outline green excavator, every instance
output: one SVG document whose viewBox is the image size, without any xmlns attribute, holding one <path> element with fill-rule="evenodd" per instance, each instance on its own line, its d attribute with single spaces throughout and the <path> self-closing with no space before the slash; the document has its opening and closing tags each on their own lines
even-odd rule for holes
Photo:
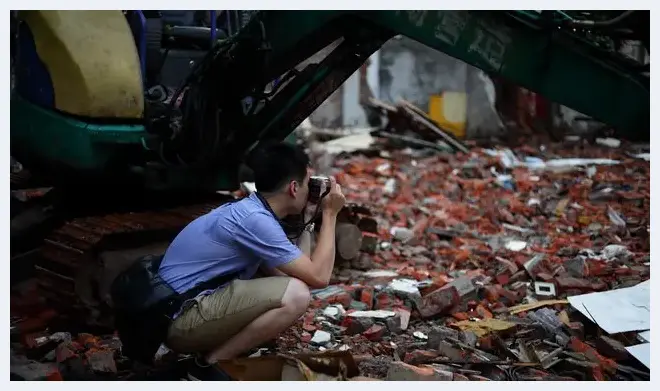
<svg viewBox="0 0 660 391">
<path fill-rule="evenodd" d="M 403 35 L 476 67 L 494 77 L 500 77 L 607 124 L 628 139 L 648 138 L 650 121 L 649 64 L 620 53 L 627 41 L 638 41 L 650 52 L 650 17 L 647 11 L 189 11 L 23 11 L 17 13 L 12 48 L 15 85 L 11 99 L 11 153 L 32 175 L 12 183 L 13 188 L 44 186 L 53 190 L 12 212 L 12 252 L 38 245 L 40 254 L 34 265 L 43 294 L 70 310 L 85 316 L 90 323 L 108 324 L 103 308 L 110 308 L 108 288 L 115 275 L 140 256 L 161 249 L 187 222 L 218 205 L 225 198 L 217 191 L 238 189 L 241 160 L 259 142 L 284 139 L 392 36 Z M 326 55 L 316 61 L 305 61 L 322 50 Z"/>
</svg>

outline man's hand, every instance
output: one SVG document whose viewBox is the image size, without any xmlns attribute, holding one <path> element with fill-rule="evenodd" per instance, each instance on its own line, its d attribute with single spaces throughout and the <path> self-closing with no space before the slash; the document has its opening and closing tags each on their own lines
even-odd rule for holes
<svg viewBox="0 0 660 391">
<path fill-rule="evenodd" d="M 341 190 L 341 186 L 337 183 L 335 177 L 330 177 L 330 192 L 323 198 L 322 203 L 323 213 L 329 213 L 335 216 L 340 212 L 344 205 L 346 200 Z"/>
<path fill-rule="evenodd" d="M 330 192 L 322 199 L 322 205 L 324 217 L 319 234 L 317 243 L 310 259 L 307 255 L 303 255 L 299 258 L 291 262 L 278 267 L 279 270 L 292 277 L 298 278 L 312 288 L 319 289 L 327 286 L 331 278 L 335 257 L 335 239 L 336 217 L 343 207 L 345 203 L 345 198 L 340 187 L 332 176 L 330 179 Z"/>
</svg>

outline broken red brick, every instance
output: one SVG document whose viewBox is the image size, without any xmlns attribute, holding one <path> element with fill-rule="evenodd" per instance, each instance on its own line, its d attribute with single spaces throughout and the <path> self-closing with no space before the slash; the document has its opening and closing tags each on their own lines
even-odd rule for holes
<svg viewBox="0 0 660 391">
<path fill-rule="evenodd" d="M 440 373 L 431 366 L 418 366 L 410 365 L 400 361 L 393 361 L 390 365 L 387 375 L 387 380 L 392 381 L 439 381 L 448 380 L 446 374 Z"/>
<path fill-rule="evenodd" d="M 537 279 L 542 281 L 544 282 L 548 282 L 552 281 L 554 277 L 551 274 L 547 273 L 538 273 L 536 276 Z"/>
<path fill-rule="evenodd" d="M 59 370 L 56 369 L 44 379 L 47 381 L 62 381 L 64 380 Z"/>
<path fill-rule="evenodd" d="M 478 305 L 476 309 L 477 314 L 483 319 L 492 319 L 493 317 L 492 313 L 482 305 Z"/>
<path fill-rule="evenodd" d="M 403 306 L 403 301 L 392 294 L 388 292 L 381 292 L 376 295 L 374 309 L 378 310 L 391 309 L 397 306 Z"/>
<path fill-rule="evenodd" d="M 527 281 L 528 277 L 526 270 L 520 270 L 511 276 L 509 281 L 510 283 L 522 281 Z"/>
<path fill-rule="evenodd" d="M 347 292 L 341 292 L 328 298 L 323 301 L 328 304 L 341 304 L 344 308 L 348 308 L 353 300 L 353 298 L 351 294 Z"/>
<path fill-rule="evenodd" d="M 521 297 L 516 293 L 512 292 L 509 290 L 502 287 L 498 289 L 498 294 L 499 292 L 500 296 L 507 300 L 508 304 L 510 305 L 519 301 L 519 297 Z"/>
<path fill-rule="evenodd" d="M 341 326 L 346 328 L 346 334 L 349 335 L 361 334 L 367 330 L 372 326 L 373 326 L 374 322 L 371 318 L 367 318 L 359 317 L 360 318 L 352 317 L 346 317 L 342 322 Z"/>
<path fill-rule="evenodd" d="M 493 286 L 486 286 L 484 289 L 484 297 L 491 303 L 496 303 L 500 297 L 500 295 L 497 288 Z"/>
<path fill-rule="evenodd" d="M 367 310 L 371 310 L 373 308 L 374 300 L 374 289 L 371 287 L 366 287 L 362 289 L 360 296 L 360 301 L 366 305 L 367 306 Z"/>
<path fill-rule="evenodd" d="M 509 283 L 510 277 L 507 272 L 504 273 L 501 273 L 499 274 L 495 277 L 498 284 L 502 285 L 506 285 Z"/>
<path fill-rule="evenodd" d="M 464 320 L 468 320 L 470 317 L 467 313 L 463 312 L 459 312 L 457 313 L 453 313 L 452 316 L 453 317 L 458 320 L 460 321 Z"/>
<path fill-rule="evenodd" d="M 601 355 L 592 347 L 583 342 L 575 337 L 571 337 L 570 343 L 569 345 L 571 349 L 578 353 L 582 353 L 591 361 L 597 364 L 604 370 L 612 373 L 616 371 L 617 365 L 613 360 L 605 358 Z"/>
<path fill-rule="evenodd" d="M 593 277 L 610 275 L 612 273 L 610 265 L 602 261 L 597 261 L 591 263 L 583 275 Z M 616 270 L 615 269 L 614 274 L 618 274 L 619 271 L 623 272 L 623 274 L 628 274 L 632 270 L 629 268 L 620 268 Z"/>
<path fill-rule="evenodd" d="M 425 364 L 431 361 L 439 356 L 439 353 L 427 350 L 414 350 L 411 352 L 407 352 L 404 357 L 403 362 L 413 365 Z"/>
<path fill-rule="evenodd" d="M 420 292 L 422 296 L 428 295 L 430 293 L 434 291 L 443 287 L 449 283 L 449 279 L 446 275 L 441 275 L 441 276 L 434 278 L 429 286 L 420 289 Z"/>
<path fill-rule="evenodd" d="M 607 284 L 601 281 L 593 283 L 588 280 L 571 277 L 558 277 L 554 280 L 558 288 L 563 291 L 569 290 L 590 291 L 599 291 L 607 289 Z"/>
<path fill-rule="evenodd" d="M 87 349 L 90 349 L 96 346 L 99 340 L 97 337 L 91 334 L 85 333 L 80 333 L 79 335 L 78 333 L 77 341 L 83 346 Z"/>
<path fill-rule="evenodd" d="M 456 305 L 458 304 L 459 300 L 458 292 L 454 286 L 448 286 L 437 290 L 422 298 L 422 306 L 418 309 L 420 314 L 423 318 L 427 318 L 443 314 L 447 312 Z"/>
<path fill-rule="evenodd" d="M 308 343 L 310 342 L 312 338 L 312 334 L 311 334 L 307 332 L 302 332 L 300 338 L 301 342 Z"/>
<path fill-rule="evenodd" d="M 374 324 L 367 330 L 362 334 L 364 337 L 373 342 L 377 342 L 381 340 L 385 333 L 387 329 L 383 326 Z"/>
<path fill-rule="evenodd" d="M 302 327 L 305 331 L 312 332 L 313 332 L 317 329 L 316 326 L 313 325 L 308 323 L 304 323 Z"/>
<path fill-rule="evenodd" d="M 454 371 L 453 376 L 453 381 L 469 381 L 470 379 L 466 376 L 459 373 L 455 373 Z"/>
</svg>

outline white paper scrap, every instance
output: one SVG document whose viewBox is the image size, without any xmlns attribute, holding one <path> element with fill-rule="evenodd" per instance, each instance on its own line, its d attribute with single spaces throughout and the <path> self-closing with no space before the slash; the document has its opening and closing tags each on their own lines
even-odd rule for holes
<svg viewBox="0 0 660 391">
<path fill-rule="evenodd" d="M 650 330 L 650 279 L 632 287 L 568 297 L 569 304 L 579 311 L 605 331 L 610 334 L 632 331 Z"/>
<path fill-rule="evenodd" d="M 643 343 L 645 344 L 640 344 L 628 347 L 626 349 L 629 353 L 643 364 L 650 369 L 650 343 Z"/>
</svg>

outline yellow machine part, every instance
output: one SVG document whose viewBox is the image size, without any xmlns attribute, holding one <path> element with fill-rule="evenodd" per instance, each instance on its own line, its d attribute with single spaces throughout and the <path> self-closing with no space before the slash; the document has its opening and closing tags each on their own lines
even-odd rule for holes
<svg viewBox="0 0 660 391">
<path fill-rule="evenodd" d="M 464 138 L 466 134 L 467 110 L 467 94 L 462 92 L 445 92 L 440 95 L 432 95 L 429 99 L 429 117 L 444 129 L 451 131 L 457 138 Z"/>
<path fill-rule="evenodd" d="M 129 25 L 121 11 L 95 11 L 68 10 L 64 11 L 21 11 L 21 19 L 27 23 L 33 35 L 38 56 L 44 64 L 50 75 L 53 85 L 56 108 L 63 112 L 86 117 L 99 118 L 121 118 L 132 119 L 141 118 L 144 110 L 143 89 L 139 57 Z"/>
</svg>

